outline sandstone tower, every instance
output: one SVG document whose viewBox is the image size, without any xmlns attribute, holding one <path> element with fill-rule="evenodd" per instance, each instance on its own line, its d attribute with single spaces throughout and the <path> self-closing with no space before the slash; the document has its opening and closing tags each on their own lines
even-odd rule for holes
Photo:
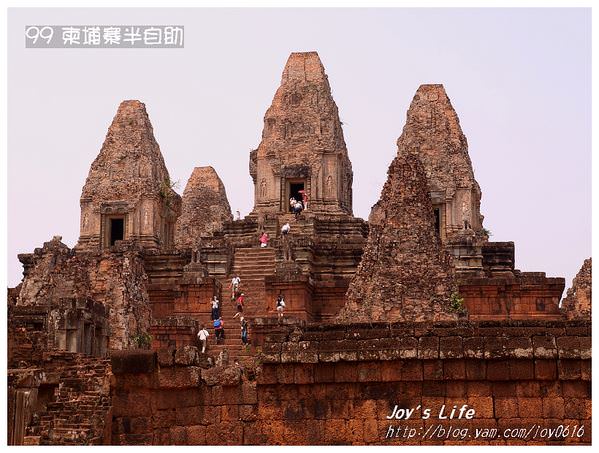
<svg viewBox="0 0 599 453">
<path fill-rule="evenodd" d="M 352 169 L 345 144 L 337 107 L 332 97 L 328 79 L 317 52 L 291 53 L 284 70 L 280 86 L 276 92 L 272 104 L 265 114 L 262 140 L 258 148 L 250 153 L 250 173 L 253 179 L 255 192 L 254 213 L 280 213 L 289 212 L 289 200 L 291 196 L 301 199 L 300 190 L 307 191 L 309 198 L 308 211 L 315 213 L 336 214 L 352 214 Z"/>
<path fill-rule="evenodd" d="M 406 147 L 400 137 L 398 141 L 399 152 L 388 170 L 388 178 L 378 202 L 373 206 L 369 219 L 369 235 L 361 262 L 348 290 L 348 302 L 340 314 L 340 319 L 347 321 L 416 321 L 457 319 L 457 314 L 450 311 L 450 296 L 456 289 L 452 276 L 452 270 L 435 230 L 433 208 L 428 192 L 428 186 L 424 168 L 416 151 Z"/>
<path fill-rule="evenodd" d="M 152 126 L 143 103 L 135 100 L 129 100 L 121 103 L 110 127 L 100 153 L 92 164 L 80 200 L 81 210 L 80 233 L 77 249 L 93 249 L 110 247 L 118 241 L 127 241 L 136 242 L 145 248 L 153 249 L 172 247 L 174 240 L 174 224 L 180 212 L 181 198 L 172 188 L 171 180 L 158 144 L 154 138 Z"/>
<path fill-rule="evenodd" d="M 178 248 L 191 248 L 196 246 L 200 238 L 208 236 L 217 231 L 222 230 L 224 223 L 233 220 L 224 185 L 215 170 L 210 166 L 196 167 L 189 178 L 182 197 L 182 213 L 176 222 L 175 241 Z"/>
<path fill-rule="evenodd" d="M 468 150 L 467 140 L 461 129 L 458 117 L 442 85 L 421 85 L 417 91 L 408 110 L 406 124 L 400 139 L 400 146 L 417 150 L 424 165 L 432 200 L 435 218 L 435 225 L 443 242 L 446 242 L 466 231 L 481 234 L 483 217 L 480 213 L 481 190 L 475 178 Z"/>
</svg>

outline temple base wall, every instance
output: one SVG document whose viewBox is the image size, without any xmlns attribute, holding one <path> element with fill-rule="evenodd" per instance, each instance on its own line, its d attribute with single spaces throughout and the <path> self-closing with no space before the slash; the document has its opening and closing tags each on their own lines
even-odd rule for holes
<svg viewBox="0 0 599 453">
<path fill-rule="evenodd" d="M 115 372 L 113 399 L 112 444 L 149 444 L 303 445 L 311 444 L 403 445 L 407 444 L 546 445 L 591 444 L 591 412 L 590 323 L 488 322 L 484 323 L 390 324 L 309 327 L 280 326 L 264 336 L 262 364 L 256 368 L 231 366 L 207 369 L 198 361 L 177 365 L 168 356 L 148 355 L 147 370 L 128 371 L 126 358 Z M 471 420 L 438 418 L 444 404 L 446 411 L 466 405 L 476 413 Z M 396 405 L 398 409 L 415 409 L 409 420 L 388 420 Z M 567 436 L 555 435 L 559 426 L 569 427 Z M 424 408 L 431 410 L 431 417 L 423 419 Z M 551 437 L 544 428 L 553 429 Z M 532 426 L 534 432 L 525 437 Z"/>
</svg>

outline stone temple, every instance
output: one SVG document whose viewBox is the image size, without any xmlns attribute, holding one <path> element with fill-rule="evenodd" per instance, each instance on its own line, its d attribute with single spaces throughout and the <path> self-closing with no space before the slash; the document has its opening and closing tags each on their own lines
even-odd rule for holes
<svg viewBox="0 0 599 453">
<path fill-rule="evenodd" d="M 323 64 L 316 52 L 291 53 L 271 105 L 265 113 L 261 143 L 247 156 L 255 193 L 253 209 L 244 219 L 233 218 L 224 183 L 212 167 L 195 167 L 180 197 L 175 191 L 144 104 L 130 100 L 120 105 L 81 193 L 80 239 L 72 250 L 56 236 L 32 252 L 18 255 L 24 269 L 22 283 L 8 290 L 8 444 L 46 445 L 365 444 L 445 444 L 453 440 L 391 437 L 386 417 L 396 404 L 406 409 L 420 405 L 469 404 L 476 410 L 476 428 L 537 425 L 551 427 L 566 420 L 584 428 L 580 436 L 546 439 L 488 439 L 464 442 L 478 444 L 591 444 L 590 360 L 591 262 L 588 258 L 560 305 L 566 281 L 537 272 L 522 272 L 516 268 L 514 242 L 491 242 L 480 211 L 481 193 L 456 111 L 442 85 L 421 85 L 413 98 L 382 193 L 366 221 L 352 215 L 353 170 L 337 108 Z M 210 300 L 218 297 L 226 338 L 215 343 Z M 243 312 L 238 314 L 230 283 L 235 275 L 241 278 L 239 293 L 244 295 Z M 209 328 L 208 348 L 203 353 L 196 336 L 202 324 Z M 240 315 L 249 323 L 249 344 L 242 343 Z M 275 300 L 282 295 L 286 302 L 284 317 L 278 317 Z M 301 213 L 292 212 L 290 198 L 303 202 Z M 263 232 L 270 236 L 266 247 L 258 241 Z M 285 235 L 280 230 L 288 222 L 291 231 Z M 428 428 L 422 419 L 413 426 Z"/>
</svg>

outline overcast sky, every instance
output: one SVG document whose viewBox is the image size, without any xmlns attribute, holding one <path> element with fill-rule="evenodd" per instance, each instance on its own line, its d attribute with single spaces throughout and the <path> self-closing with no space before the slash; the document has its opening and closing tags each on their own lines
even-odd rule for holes
<svg viewBox="0 0 599 453">
<path fill-rule="evenodd" d="M 22 268 L 15 254 L 29 252 L 58 233 L 69 247 L 77 243 L 79 223 L 79 198 L 90 165 L 98 153 L 120 100 L 138 99 L 145 103 L 172 180 L 179 180 L 181 194 L 194 166 L 213 165 L 224 182 L 232 209 L 247 214 L 253 206 L 252 184 L 248 169 L 249 151 L 259 145 L 265 112 L 271 102 L 288 55 L 293 51 L 317 50 L 326 69 L 341 118 L 354 174 L 354 214 L 366 218 L 379 196 L 405 120 L 406 111 L 420 83 L 443 83 L 466 133 L 476 178 L 481 186 L 484 226 L 493 233 L 492 240 L 516 242 L 516 268 L 566 277 L 566 289 L 591 250 L 591 9 L 216 9 L 9 9 L 8 200 L 8 284 L 14 287 L 21 279 Z M 34 24 L 80 25 L 185 25 L 185 49 L 25 49 L 24 26 Z"/>
</svg>

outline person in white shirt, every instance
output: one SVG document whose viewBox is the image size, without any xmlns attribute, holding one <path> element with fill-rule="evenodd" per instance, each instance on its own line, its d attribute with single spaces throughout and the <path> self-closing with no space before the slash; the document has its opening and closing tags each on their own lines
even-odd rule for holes
<svg viewBox="0 0 599 453">
<path fill-rule="evenodd" d="M 238 292 L 241 279 L 236 275 L 232 278 L 230 288 L 231 286 L 231 300 L 235 300 L 237 292 Z"/>
<path fill-rule="evenodd" d="M 288 222 L 284 224 L 281 229 L 281 233 L 285 236 L 290 232 L 290 226 L 289 222 Z"/>
<path fill-rule="evenodd" d="M 214 295 L 212 300 L 211 303 L 211 307 L 212 311 L 211 318 L 213 320 L 218 319 L 220 316 L 220 303 L 216 295 Z"/>
<path fill-rule="evenodd" d="M 202 324 L 198 333 L 197 336 L 202 346 L 202 353 L 205 353 L 207 341 L 208 335 L 209 337 L 209 332 L 206 330 L 204 325 Z"/>
</svg>

